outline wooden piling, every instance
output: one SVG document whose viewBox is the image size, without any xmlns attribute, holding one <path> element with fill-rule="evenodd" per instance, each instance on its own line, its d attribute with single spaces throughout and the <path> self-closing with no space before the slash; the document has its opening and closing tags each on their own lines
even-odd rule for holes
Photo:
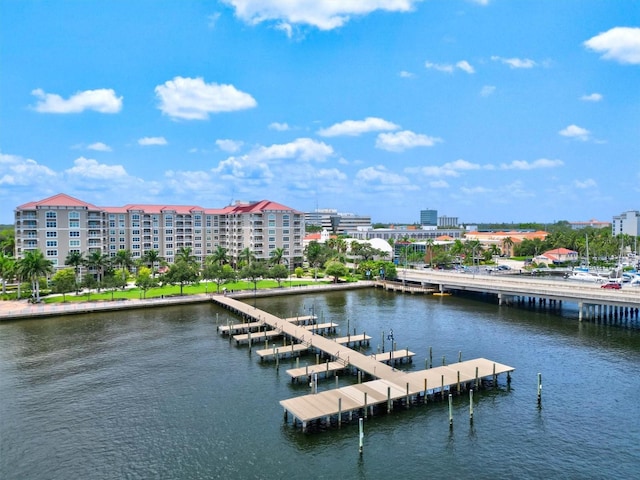
<svg viewBox="0 0 640 480">
<path fill-rule="evenodd" d="M 363 443 L 364 435 L 363 422 L 363 418 L 359 418 L 359 454 L 362 455 L 363 451 Z"/>
<path fill-rule="evenodd" d="M 470 403 L 469 408 L 470 420 L 472 424 L 473 422 L 473 389 L 470 389 L 469 393 L 469 397 Z"/>
<path fill-rule="evenodd" d="M 542 382 L 542 378 L 541 373 L 538 373 L 538 377 L 537 400 L 538 406 L 541 406 L 541 398 Z"/>
<path fill-rule="evenodd" d="M 449 422 L 450 428 L 453 428 L 453 421 L 452 402 L 452 394 L 449 394 L 448 396 L 449 410 Z"/>
</svg>

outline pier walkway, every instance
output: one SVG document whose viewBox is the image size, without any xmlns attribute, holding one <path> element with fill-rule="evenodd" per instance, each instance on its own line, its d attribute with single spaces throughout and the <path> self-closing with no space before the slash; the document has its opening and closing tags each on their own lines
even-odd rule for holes
<svg viewBox="0 0 640 480">
<path fill-rule="evenodd" d="M 395 356 L 409 358 L 415 354 L 407 349 L 379 355 L 366 355 L 351 349 L 331 339 L 323 337 L 305 328 L 229 297 L 215 296 L 213 301 L 253 321 L 263 322 L 275 331 L 298 341 L 299 349 L 314 348 L 320 350 L 333 359 L 335 363 L 364 372 L 376 379 L 367 382 L 281 401 L 286 417 L 289 412 L 295 421 L 300 421 L 304 431 L 310 421 L 337 416 L 339 425 L 344 412 L 352 415 L 354 411 L 364 410 L 366 417 L 369 407 L 386 403 L 388 412 L 392 410 L 394 401 L 404 399 L 408 405 L 411 399 L 422 395 L 426 399 L 429 391 L 443 394 L 455 385 L 458 390 L 474 382 L 477 387 L 483 378 L 491 376 L 495 382 L 497 375 L 514 371 L 514 368 L 482 358 L 415 372 L 404 372 L 384 363 Z M 295 344 L 289 346 L 260 350 L 259 356 L 276 355 L 295 351 Z M 315 365 L 318 373 L 327 368 L 326 364 Z M 294 372 L 297 378 L 302 372 Z"/>
</svg>

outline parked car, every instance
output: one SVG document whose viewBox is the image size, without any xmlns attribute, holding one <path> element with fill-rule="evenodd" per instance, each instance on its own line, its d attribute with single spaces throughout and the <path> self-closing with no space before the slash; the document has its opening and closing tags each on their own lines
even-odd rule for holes
<svg viewBox="0 0 640 480">
<path fill-rule="evenodd" d="M 610 289 L 617 289 L 617 290 L 621 289 L 621 287 L 620 283 L 614 282 L 611 282 L 601 285 L 601 288 Z"/>
<path fill-rule="evenodd" d="M 511 267 L 507 265 L 500 265 L 496 268 L 501 271 L 511 270 Z"/>
</svg>

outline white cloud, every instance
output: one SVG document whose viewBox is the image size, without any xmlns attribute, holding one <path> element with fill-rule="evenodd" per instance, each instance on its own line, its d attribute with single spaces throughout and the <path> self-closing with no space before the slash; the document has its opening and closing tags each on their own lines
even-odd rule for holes
<svg viewBox="0 0 640 480">
<path fill-rule="evenodd" d="M 399 76 L 402 78 L 414 78 L 415 76 L 416 75 L 411 72 L 407 71 L 405 71 L 404 70 L 399 72 Z"/>
<path fill-rule="evenodd" d="M 32 159 L 26 159 L 19 156 L 0 153 L 0 186 L 11 186 L 48 185 L 58 180 L 58 175 L 54 171 Z"/>
<path fill-rule="evenodd" d="M 293 158 L 306 161 L 313 160 L 321 162 L 334 154 L 333 148 L 323 142 L 319 142 L 309 138 L 298 138 L 292 142 L 285 144 L 275 144 L 267 147 L 261 146 L 251 154 L 258 160 L 289 159 Z"/>
<path fill-rule="evenodd" d="M 163 137 L 159 137 L 143 137 L 139 139 L 138 140 L 138 144 L 142 146 L 163 146 L 168 144 L 167 140 Z"/>
<path fill-rule="evenodd" d="M 286 131 L 290 130 L 290 126 L 287 123 L 273 122 L 267 127 L 272 130 L 279 131 Z"/>
<path fill-rule="evenodd" d="M 207 17 L 208 25 L 209 29 L 214 29 L 221 15 L 219 12 L 215 12 L 217 13 L 212 14 Z"/>
<path fill-rule="evenodd" d="M 413 185 L 408 177 L 401 175 L 389 170 L 383 164 L 362 169 L 357 172 L 355 178 L 355 183 L 359 188 L 376 191 L 384 191 L 388 193 L 400 193 L 412 190 L 418 190 L 417 186 Z"/>
<path fill-rule="evenodd" d="M 349 120 L 335 124 L 325 129 L 322 129 L 317 132 L 320 136 L 328 137 L 341 136 L 357 136 L 367 132 L 384 131 L 396 130 L 401 127 L 393 123 L 377 117 L 368 117 L 364 120 L 359 121 L 353 120 Z"/>
<path fill-rule="evenodd" d="M 236 141 L 229 139 L 218 139 L 215 143 L 221 150 L 230 153 L 234 153 L 240 150 L 243 144 L 243 141 Z"/>
<path fill-rule="evenodd" d="M 101 180 L 106 180 L 106 181 L 130 177 L 122 165 L 111 165 L 101 164 L 97 161 L 93 159 L 88 159 L 84 157 L 80 157 L 74 161 L 74 166 L 69 169 L 65 170 L 65 174 L 75 177 L 80 177 L 84 179 Z"/>
<path fill-rule="evenodd" d="M 526 170 L 530 170 L 542 168 L 551 168 L 563 166 L 565 164 L 560 160 L 552 160 L 542 158 L 544 159 L 538 159 L 532 162 L 529 162 L 521 160 L 515 160 L 508 164 L 501 164 L 500 169 Z"/>
<path fill-rule="evenodd" d="M 489 5 L 490 1 L 491 0 L 469 0 L 473 3 L 475 3 L 482 6 L 486 6 Z"/>
<path fill-rule="evenodd" d="M 79 113 L 88 110 L 93 110 L 100 113 L 118 113 L 122 108 L 122 97 L 117 97 L 114 90 L 110 89 L 102 89 L 81 91 L 76 93 L 66 100 L 59 95 L 46 93 L 41 89 L 35 89 L 30 93 L 40 99 L 34 108 L 37 111 L 43 113 L 56 113 L 60 114 Z"/>
<path fill-rule="evenodd" d="M 601 58 L 616 61 L 622 64 L 640 64 L 640 28 L 636 27 L 615 27 L 605 32 L 601 33 L 584 42 L 585 47 L 589 49 L 602 54 Z"/>
<path fill-rule="evenodd" d="M 529 59 L 511 58 L 505 58 L 498 56 L 492 56 L 491 60 L 500 62 L 507 65 L 513 69 L 529 69 L 538 65 L 534 60 Z"/>
<path fill-rule="evenodd" d="M 175 77 L 175 78 L 155 87 L 155 92 L 160 102 L 159 109 L 165 114 L 173 118 L 191 120 L 207 120 L 210 113 L 229 112 L 255 107 L 257 103 L 251 95 L 237 90 L 234 86 L 214 83 L 205 83 L 201 77 L 193 78 Z"/>
<path fill-rule="evenodd" d="M 471 74 L 475 73 L 475 69 L 465 60 L 463 60 L 456 63 L 456 67 L 466 72 L 467 73 Z"/>
<path fill-rule="evenodd" d="M 475 69 L 465 60 L 460 60 L 455 65 L 451 64 L 439 64 L 428 61 L 425 62 L 425 68 L 434 70 L 446 73 L 453 73 L 455 69 L 459 69 L 464 71 L 469 74 L 475 73 Z"/>
<path fill-rule="evenodd" d="M 433 146 L 437 143 L 442 141 L 440 138 L 432 137 L 422 134 L 417 134 L 411 131 L 405 130 L 400 132 L 388 133 L 382 133 L 377 136 L 375 148 L 396 152 L 401 152 L 409 148 L 422 147 L 429 147 Z"/>
<path fill-rule="evenodd" d="M 429 165 L 431 166 L 413 167 L 405 168 L 405 172 L 411 174 L 418 174 L 430 177 L 459 177 L 461 171 L 484 170 L 494 170 L 495 166 L 488 164 L 483 166 L 478 164 L 472 163 L 463 159 L 459 159 L 452 162 L 447 162 L 441 166 Z"/>
<path fill-rule="evenodd" d="M 255 25 L 263 22 L 270 21 L 276 22 L 277 28 L 285 31 L 290 37 L 292 25 L 306 25 L 313 26 L 321 30 L 331 30 L 343 26 L 355 15 L 366 15 L 378 10 L 397 12 L 404 12 L 411 11 L 415 5 L 423 0 L 370 0 L 366 1 L 358 0 L 311 0 L 303 1 L 281 0 L 222 0 L 234 8 L 236 16 L 247 23 Z"/>
<path fill-rule="evenodd" d="M 580 100 L 590 102 L 597 102 L 602 101 L 603 97 L 600 93 L 594 93 L 587 95 L 583 95 L 580 99 Z"/>
<path fill-rule="evenodd" d="M 447 73 L 453 73 L 454 68 L 453 65 L 449 64 L 438 64 L 427 61 L 426 63 L 425 61 L 425 68 L 429 69 L 433 69 L 439 71 Z"/>
<path fill-rule="evenodd" d="M 445 180 L 439 179 L 441 180 L 437 180 L 429 182 L 429 187 L 432 188 L 436 188 L 440 189 L 449 188 L 449 184 Z"/>
<path fill-rule="evenodd" d="M 112 151 L 111 147 L 102 142 L 96 142 L 87 146 L 88 149 L 90 150 L 107 152 Z"/>
<path fill-rule="evenodd" d="M 575 138 L 583 141 L 587 141 L 591 135 L 590 131 L 581 127 L 572 124 L 558 132 L 560 135 L 571 138 Z"/>
<path fill-rule="evenodd" d="M 480 95 L 483 97 L 487 97 L 491 95 L 495 92 L 496 88 L 495 86 L 488 85 L 484 85 L 486 86 L 483 86 L 480 92 Z"/>
<path fill-rule="evenodd" d="M 582 181 L 576 180 L 573 182 L 575 187 L 578 188 L 582 189 L 593 188 L 597 186 L 597 185 L 596 181 L 590 178 Z"/>
<path fill-rule="evenodd" d="M 199 192 L 209 192 L 213 189 L 217 188 L 221 188 L 214 180 L 210 172 L 206 171 L 177 171 L 169 170 L 164 173 L 166 187 L 179 194 L 183 194 Z"/>
</svg>

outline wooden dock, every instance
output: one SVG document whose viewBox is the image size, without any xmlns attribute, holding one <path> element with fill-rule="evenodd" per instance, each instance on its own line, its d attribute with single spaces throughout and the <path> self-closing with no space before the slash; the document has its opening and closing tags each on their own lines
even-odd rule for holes
<svg viewBox="0 0 640 480">
<path fill-rule="evenodd" d="M 292 381 L 302 378 L 310 379 L 311 376 L 315 374 L 324 374 L 325 378 L 328 378 L 330 374 L 345 369 L 345 365 L 341 362 L 328 362 L 318 364 L 310 365 L 303 367 L 289 369 L 285 372 L 292 377 Z"/>
<path fill-rule="evenodd" d="M 368 345 L 371 339 L 372 338 L 364 333 L 360 334 L 348 335 L 349 336 L 335 338 L 334 341 L 342 345 L 348 346 L 352 344 L 354 345 L 358 344 L 359 346 L 363 344 Z"/>
<path fill-rule="evenodd" d="M 286 416 L 291 413 L 295 422 L 300 421 L 304 431 L 310 422 L 319 419 L 330 419 L 337 416 L 337 423 L 341 423 L 343 414 L 351 416 L 355 413 L 364 412 L 365 418 L 371 407 L 385 404 L 388 412 L 392 411 L 394 402 L 403 401 L 407 404 L 420 398 L 427 399 L 429 394 L 443 395 L 455 388 L 458 393 L 472 385 L 479 386 L 483 379 L 490 377 L 495 385 L 498 375 L 505 373 L 509 376 L 515 368 L 482 358 L 414 372 L 405 372 L 383 362 L 395 357 L 411 359 L 415 354 L 407 349 L 371 355 L 365 355 L 335 341 L 317 334 L 313 331 L 229 297 L 215 296 L 213 301 L 253 321 L 261 322 L 273 329 L 266 331 L 292 339 L 292 345 L 268 349 L 258 351 L 261 358 L 274 355 L 295 353 L 296 348 L 320 350 L 345 368 L 353 368 L 376 379 L 367 382 L 281 401 Z"/>
<path fill-rule="evenodd" d="M 285 346 L 275 347 L 257 350 L 256 353 L 261 359 L 266 359 L 271 357 L 276 358 L 282 358 L 288 356 L 293 356 L 309 349 L 309 347 L 303 344 L 290 344 L 292 345 Z"/>
</svg>

